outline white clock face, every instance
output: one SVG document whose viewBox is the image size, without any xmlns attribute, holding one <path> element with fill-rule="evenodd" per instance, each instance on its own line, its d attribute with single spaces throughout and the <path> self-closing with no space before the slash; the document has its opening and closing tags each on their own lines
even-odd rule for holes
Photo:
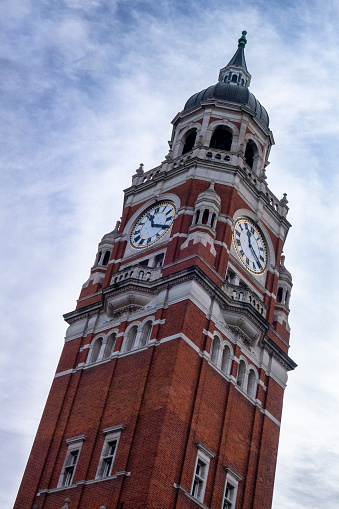
<svg viewBox="0 0 339 509">
<path fill-rule="evenodd" d="M 252 221 L 245 217 L 240 217 L 236 220 L 233 236 L 233 243 L 237 254 L 241 262 L 250 273 L 257 275 L 262 275 L 267 269 L 268 262 L 267 255 L 267 251 L 264 239 L 258 228 L 254 224 Z"/>
<path fill-rule="evenodd" d="M 139 217 L 130 234 L 130 244 L 133 249 L 143 249 L 151 246 L 161 239 L 169 230 L 172 225 L 175 216 L 176 208 L 174 203 L 170 201 L 162 201 L 149 208 Z"/>
</svg>

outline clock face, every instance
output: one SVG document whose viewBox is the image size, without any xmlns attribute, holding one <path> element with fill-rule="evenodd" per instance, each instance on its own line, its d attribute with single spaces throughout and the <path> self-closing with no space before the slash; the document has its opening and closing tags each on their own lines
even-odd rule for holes
<svg viewBox="0 0 339 509">
<path fill-rule="evenodd" d="M 162 201 L 150 207 L 139 217 L 130 234 L 130 244 L 133 249 L 143 249 L 151 246 L 161 239 L 169 230 L 173 222 L 176 210 L 175 204 L 171 201 Z"/>
<path fill-rule="evenodd" d="M 251 220 L 245 217 L 240 217 L 236 220 L 233 236 L 233 243 L 237 254 L 241 262 L 250 273 L 257 275 L 262 275 L 267 269 L 268 262 L 267 255 L 267 249 L 262 235 L 259 230 Z"/>
</svg>

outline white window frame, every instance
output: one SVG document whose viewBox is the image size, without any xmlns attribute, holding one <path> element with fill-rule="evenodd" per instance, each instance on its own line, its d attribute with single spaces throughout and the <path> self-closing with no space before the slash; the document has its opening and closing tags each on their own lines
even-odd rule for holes
<svg viewBox="0 0 339 509">
<path fill-rule="evenodd" d="M 203 503 L 207 482 L 210 463 L 211 458 L 215 455 L 205 446 L 199 443 L 196 443 L 198 449 L 195 463 L 193 476 L 190 493 L 192 497 Z M 204 465 L 204 472 L 202 477 L 197 472 L 197 468 L 199 462 Z M 201 488 L 196 495 L 195 492 L 196 481 L 201 482 Z"/>
<path fill-rule="evenodd" d="M 237 494 L 238 488 L 238 483 L 242 480 L 242 476 L 233 469 L 230 466 L 225 467 L 226 473 L 226 477 L 224 489 L 221 509 L 235 509 L 236 505 Z M 226 498 L 228 486 L 232 489 L 232 493 L 231 497 Z M 228 503 L 228 506 L 225 504 Z"/>
<path fill-rule="evenodd" d="M 96 479 L 106 479 L 112 476 L 112 471 L 117 451 L 121 433 L 124 428 L 123 424 L 102 430 L 105 436 L 105 440 L 103 446 L 99 462 L 96 474 Z M 109 450 L 111 442 L 115 442 L 115 446 L 114 451 L 112 455 L 108 455 Z M 109 460 L 110 463 L 108 475 L 104 475 L 106 466 Z"/>
<path fill-rule="evenodd" d="M 86 438 L 85 434 L 80 436 L 75 437 L 65 440 L 68 445 L 68 449 L 65 458 L 60 477 L 58 483 L 58 487 L 67 487 L 73 485 L 74 476 L 78 463 L 83 443 Z M 71 469 L 70 467 L 73 467 L 70 482 L 65 483 L 67 479 L 68 474 Z M 72 462 L 72 458 L 74 458 L 76 452 L 77 454 L 75 463 Z"/>
</svg>

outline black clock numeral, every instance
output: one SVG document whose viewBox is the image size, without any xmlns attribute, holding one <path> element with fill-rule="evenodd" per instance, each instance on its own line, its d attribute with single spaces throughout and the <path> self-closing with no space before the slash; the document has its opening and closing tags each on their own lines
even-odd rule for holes
<svg viewBox="0 0 339 509">
<path fill-rule="evenodd" d="M 245 260 L 248 266 L 250 263 L 250 261 L 248 257 L 246 256 L 245 255 Z"/>
<path fill-rule="evenodd" d="M 261 254 L 260 259 L 263 263 L 264 259 L 264 258 Z"/>
<path fill-rule="evenodd" d="M 255 234 L 255 231 L 253 227 L 251 225 L 250 230 L 253 235 Z"/>
<path fill-rule="evenodd" d="M 134 240 L 135 242 L 139 242 L 139 241 L 141 237 L 139 235 L 135 235 Z"/>
<path fill-rule="evenodd" d="M 240 246 L 241 246 L 241 244 L 240 240 L 236 239 L 237 245 Z"/>
<path fill-rule="evenodd" d="M 260 269 L 262 268 L 262 265 L 259 260 L 256 262 L 259 270 Z"/>
</svg>

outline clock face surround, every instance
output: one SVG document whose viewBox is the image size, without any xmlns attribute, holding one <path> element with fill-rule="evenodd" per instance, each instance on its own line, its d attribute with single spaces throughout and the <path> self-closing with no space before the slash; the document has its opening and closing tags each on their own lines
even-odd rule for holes
<svg viewBox="0 0 339 509">
<path fill-rule="evenodd" d="M 246 217 L 239 217 L 236 222 L 233 234 L 233 244 L 239 259 L 246 270 L 255 275 L 260 275 L 266 272 L 268 264 L 267 250 L 263 236 L 258 228 L 251 220 Z"/>
<path fill-rule="evenodd" d="M 132 248 L 139 250 L 147 248 L 159 241 L 169 230 L 174 220 L 176 209 L 174 202 L 167 200 L 163 200 L 148 208 L 137 220 L 131 232 L 129 241 Z"/>
</svg>

